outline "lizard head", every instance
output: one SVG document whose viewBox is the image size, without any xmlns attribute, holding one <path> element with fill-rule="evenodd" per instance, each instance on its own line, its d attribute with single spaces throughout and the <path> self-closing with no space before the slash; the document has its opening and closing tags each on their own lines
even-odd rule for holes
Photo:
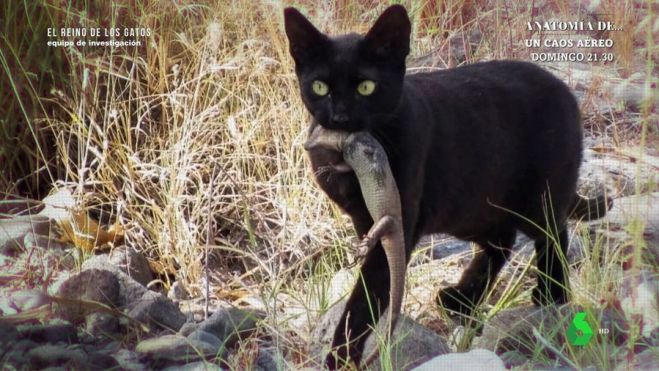
<svg viewBox="0 0 659 371">
<path fill-rule="evenodd" d="M 310 151 L 321 149 L 342 153 L 346 143 L 346 139 L 351 134 L 345 131 L 331 130 L 325 128 L 318 124 L 310 126 L 309 133 L 307 140 L 304 145 L 305 150 Z M 342 159 L 341 161 L 330 165 L 333 170 L 339 172 L 348 172 L 353 170 Z"/>
<path fill-rule="evenodd" d="M 327 129 L 319 125 L 312 125 L 309 130 L 309 135 L 304 145 L 305 150 L 309 151 L 318 148 L 322 148 L 339 152 L 342 152 L 349 133 L 344 131 L 332 130 Z"/>
</svg>

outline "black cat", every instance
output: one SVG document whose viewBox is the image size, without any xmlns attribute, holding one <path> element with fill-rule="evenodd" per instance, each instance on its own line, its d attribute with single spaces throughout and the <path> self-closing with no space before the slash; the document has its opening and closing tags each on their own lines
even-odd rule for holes
<svg viewBox="0 0 659 371">
<path fill-rule="evenodd" d="M 582 132 L 578 105 L 567 86 L 549 73 L 530 63 L 514 61 L 491 61 L 443 71 L 405 75 L 405 59 L 409 52 L 411 24 L 403 6 L 394 5 L 386 9 L 366 35 L 350 34 L 331 38 L 318 31 L 303 15 L 293 8 L 285 9 L 285 27 L 303 100 L 315 123 L 330 129 L 371 132 L 385 148 L 401 196 L 407 260 L 421 235 L 432 233 L 446 233 L 478 244 L 480 249 L 456 286 L 440 291 L 440 303 L 449 310 L 469 314 L 482 298 L 508 257 L 518 230 L 534 239 L 539 273 L 533 301 L 540 304 L 567 301 L 568 286 L 563 259 L 567 244 L 566 220 L 572 212 L 585 217 L 600 217 L 604 212 L 589 212 L 591 206 L 606 207 L 604 199 L 586 200 L 576 195 L 576 186 L 582 151 Z M 361 278 L 354 288 L 334 336 L 333 345 L 337 351 L 327 356 L 326 365 L 334 369 L 350 359 L 359 364 L 365 338 L 373 321 L 370 305 L 383 312 L 388 304 L 389 279 L 386 257 L 380 245 L 368 252 L 361 270 Z M 365 205 L 354 172 L 316 171 L 317 181 L 330 198 L 350 215 L 358 236 L 364 235 L 373 223 Z M 318 149 L 309 152 L 313 169 L 341 167 L 341 153 Z"/>
</svg>

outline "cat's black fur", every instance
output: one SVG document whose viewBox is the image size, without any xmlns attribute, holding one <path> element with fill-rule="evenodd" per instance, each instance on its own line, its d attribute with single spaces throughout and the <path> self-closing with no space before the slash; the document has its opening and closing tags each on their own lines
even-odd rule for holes
<svg viewBox="0 0 659 371">
<path fill-rule="evenodd" d="M 321 34 L 297 9 L 285 9 L 285 26 L 304 104 L 312 114 L 314 123 L 330 129 L 371 132 L 385 148 L 400 192 L 408 262 L 415 244 L 423 234 L 445 233 L 479 244 L 480 249 L 456 286 L 442 291 L 438 297 L 446 308 L 468 314 L 478 302 L 505 262 L 519 230 L 534 239 L 540 273 L 534 298 L 537 303 L 563 302 L 567 300 L 567 283 L 560 257 L 567 247 L 566 219 L 573 207 L 584 200 L 577 197 L 575 192 L 582 151 L 582 133 L 578 106 L 567 86 L 549 73 L 530 63 L 511 61 L 492 61 L 441 71 L 405 75 L 405 58 L 409 52 L 411 22 L 403 6 L 392 6 L 385 11 L 365 36 L 354 34 L 332 37 Z M 309 153 L 320 186 L 332 200 L 350 215 L 359 236 L 366 234 L 373 222 L 367 210 L 355 174 L 317 170 L 342 161 L 341 153 L 318 149 Z M 327 365 L 334 369 L 344 360 L 359 361 L 372 316 L 363 282 L 358 280 L 334 335 L 333 347 L 338 347 L 336 354 L 327 356 Z M 382 313 L 388 304 L 389 277 L 385 254 L 380 246 L 370 250 L 360 271 L 372 304 Z M 376 82 L 375 91 L 369 97 L 357 94 L 357 84 L 366 79 Z M 315 95 L 311 89 L 314 79 L 326 82 L 331 92 L 324 96 Z M 547 237 L 548 232 L 558 240 L 558 246 Z"/>
</svg>

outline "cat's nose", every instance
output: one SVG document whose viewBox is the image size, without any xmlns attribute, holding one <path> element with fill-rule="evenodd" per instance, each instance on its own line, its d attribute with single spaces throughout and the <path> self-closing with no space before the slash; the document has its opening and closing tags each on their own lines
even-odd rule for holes
<svg viewBox="0 0 659 371">
<path fill-rule="evenodd" d="M 336 113 L 338 114 L 333 114 L 331 118 L 334 123 L 339 124 L 345 124 L 349 121 L 349 117 L 347 114 L 343 113 Z"/>
</svg>

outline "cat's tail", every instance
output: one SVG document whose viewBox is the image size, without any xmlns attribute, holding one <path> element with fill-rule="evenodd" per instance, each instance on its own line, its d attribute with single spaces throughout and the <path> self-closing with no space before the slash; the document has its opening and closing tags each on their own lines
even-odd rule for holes
<svg viewBox="0 0 659 371">
<path fill-rule="evenodd" d="M 568 215 L 570 219 L 594 220 L 603 217 L 612 206 L 613 202 L 612 198 L 601 195 L 594 198 L 586 198 L 576 194 Z"/>
</svg>

